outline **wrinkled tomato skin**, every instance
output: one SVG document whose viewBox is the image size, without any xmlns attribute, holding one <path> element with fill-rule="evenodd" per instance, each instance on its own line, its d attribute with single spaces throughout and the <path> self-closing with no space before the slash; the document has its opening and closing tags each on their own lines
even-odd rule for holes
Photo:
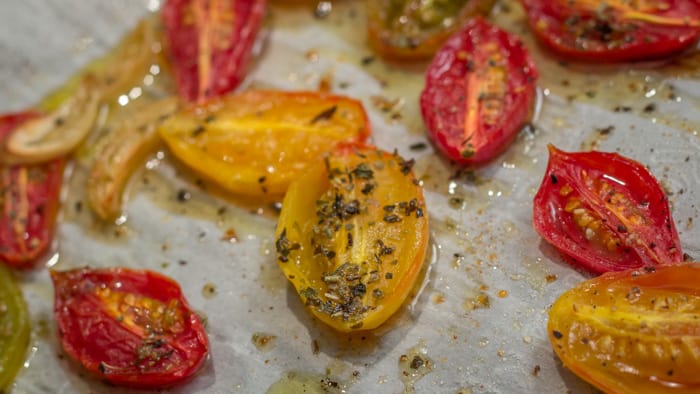
<svg viewBox="0 0 700 394">
<path fill-rule="evenodd" d="M 52 271 L 51 276 L 55 289 L 54 312 L 60 341 L 66 353 L 91 373 L 115 385 L 143 389 L 163 389 L 182 383 L 193 377 L 207 359 L 209 344 L 207 336 L 199 316 L 191 310 L 178 284 L 171 279 L 155 272 L 120 268 L 92 269 L 83 268 L 66 271 Z M 156 305 L 151 308 L 143 305 Z"/>
<path fill-rule="evenodd" d="M 549 310 L 548 334 L 552 347 L 565 366 L 577 375 L 606 393 L 662 394 L 667 393 L 687 394 L 700 392 L 699 357 L 700 339 L 700 263 L 689 263 L 641 270 L 630 270 L 605 274 L 582 283 L 560 296 Z"/>
<path fill-rule="evenodd" d="M 619 62 L 661 59 L 679 53 L 693 45 L 700 36 L 700 27 L 685 25 L 676 26 L 650 23 L 637 20 L 625 20 L 618 18 L 608 18 L 606 22 L 595 17 L 596 13 L 580 9 L 570 1 L 556 0 L 520 0 L 527 13 L 528 21 L 537 38 L 550 49 L 564 58 L 576 61 L 595 62 Z M 665 10 L 655 10 L 654 15 L 697 22 L 700 18 L 700 4 L 692 0 L 668 0 L 663 2 L 669 7 Z M 608 32 L 609 38 L 603 39 L 601 31 Z"/>
<path fill-rule="evenodd" d="M 162 14 L 165 29 L 166 47 L 170 57 L 179 93 L 181 97 L 189 101 L 203 101 L 209 98 L 223 95 L 237 87 L 244 78 L 256 36 L 262 22 L 266 7 L 266 0 L 169 0 L 163 5 Z"/>
<path fill-rule="evenodd" d="M 450 159 L 460 164 L 478 164 L 492 159 L 505 149 L 531 117 L 536 97 L 536 81 L 538 73 L 526 47 L 517 37 L 478 18 L 471 21 L 464 29 L 453 35 L 437 53 L 427 71 L 425 87 L 420 96 L 421 111 L 428 130 L 437 147 Z"/>
<path fill-rule="evenodd" d="M 50 248 L 56 223 L 56 218 L 60 203 L 60 190 L 62 182 L 65 160 L 61 158 L 44 163 L 27 165 L 0 165 L 0 261 L 14 268 L 25 269 L 32 268 L 37 261 Z M 12 131 L 22 123 L 40 115 L 31 111 L 8 114 L 0 116 L 0 147 Z M 0 154 L 3 154 L 1 147 Z"/>
<path fill-rule="evenodd" d="M 277 263 L 297 292 L 302 302 L 315 317 L 339 332 L 355 332 L 375 329 L 383 324 L 402 306 L 413 290 L 424 266 L 429 234 L 429 221 L 423 192 L 412 172 L 413 162 L 371 146 L 345 145 L 332 152 L 305 171 L 290 187 L 283 202 L 276 232 Z"/>
<path fill-rule="evenodd" d="M 595 273 L 653 266 L 682 263 L 683 259 L 680 243 L 670 211 L 667 197 L 655 178 L 642 164 L 614 153 L 594 152 L 567 153 L 550 146 L 550 158 L 542 183 L 533 201 L 533 225 L 538 233 L 561 252 L 572 259 L 572 264 Z M 603 238 L 611 242 L 602 243 L 611 247 L 607 248 L 593 240 Z M 587 238 L 587 228 L 597 230 L 589 234 L 593 239 Z M 591 223 L 581 228 L 586 221 Z"/>
</svg>

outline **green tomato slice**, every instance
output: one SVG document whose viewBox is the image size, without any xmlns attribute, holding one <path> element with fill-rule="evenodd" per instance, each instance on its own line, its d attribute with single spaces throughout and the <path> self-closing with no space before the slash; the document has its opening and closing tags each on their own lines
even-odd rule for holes
<svg viewBox="0 0 700 394">
<path fill-rule="evenodd" d="M 30 337 L 30 326 L 27 307 L 22 294 L 11 273 L 8 269 L 0 265 L 0 392 L 7 388 L 11 383 L 24 361 Z"/>
</svg>

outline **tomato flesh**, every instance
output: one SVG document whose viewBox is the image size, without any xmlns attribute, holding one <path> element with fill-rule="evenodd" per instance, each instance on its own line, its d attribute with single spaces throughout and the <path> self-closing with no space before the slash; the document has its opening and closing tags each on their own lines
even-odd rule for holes
<svg viewBox="0 0 700 394">
<path fill-rule="evenodd" d="M 694 0 L 630 1 L 617 0 L 602 2 L 590 0 L 520 0 L 527 12 L 529 23 L 535 34 L 542 42 L 562 56 L 575 60 L 612 62 L 633 61 L 662 58 L 680 52 L 695 43 L 700 35 L 700 4 Z"/>
<path fill-rule="evenodd" d="M 161 135 L 175 155 L 189 166 L 231 192 L 242 196 L 265 197 L 275 199 L 283 196 L 289 184 L 311 163 L 319 160 L 322 155 L 341 143 L 363 142 L 370 133 L 370 125 L 362 103 L 350 98 L 315 92 L 249 91 L 210 101 L 206 105 L 187 108 L 166 120 L 159 129 Z"/>
<path fill-rule="evenodd" d="M 155 272 L 134 270 L 123 268 L 79 269 L 51 273 L 55 291 L 54 312 L 61 343 L 67 353 L 89 371 L 113 384 L 126 387 L 160 389 L 181 383 L 191 378 L 202 366 L 208 355 L 208 339 L 200 319 L 189 306 L 176 282 Z"/>
<path fill-rule="evenodd" d="M 166 39 L 180 96 L 191 101 L 202 101 L 208 98 L 222 95 L 237 87 L 243 79 L 256 35 L 260 27 L 266 4 L 265 0 L 169 0 L 163 5 L 162 16 L 164 22 Z"/>
<path fill-rule="evenodd" d="M 0 392 L 8 388 L 23 363 L 30 338 L 30 325 L 28 311 L 22 293 L 12 277 L 12 273 L 0 264 Z"/>
<path fill-rule="evenodd" d="M 554 350 L 567 368 L 605 392 L 646 394 L 667 393 L 697 393 L 700 389 L 700 377 L 697 372 L 700 368 L 698 353 L 700 340 L 700 264 L 692 263 L 638 271 L 631 270 L 606 274 L 583 283 L 563 294 L 550 309 L 548 325 L 549 338 Z"/>
<path fill-rule="evenodd" d="M 614 153 L 593 152 L 577 153 L 567 153 L 550 146 L 550 157 L 543 181 L 534 199 L 533 224 L 538 233 L 561 252 L 573 259 L 574 264 L 596 273 L 643 267 L 679 263 L 683 261 L 683 254 L 665 193 L 651 173 L 639 163 Z"/>
<path fill-rule="evenodd" d="M 44 163 L 38 164 L 0 165 L 0 261 L 15 268 L 30 268 L 50 247 L 55 226 L 57 212 L 60 204 L 59 197 L 65 160 L 61 158 Z M 30 112 L 25 112 L 0 116 L 0 147 L 8 135 L 22 123 L 39 115 Z"/>
<path fill-rule="evenodd" d="M 537 70 L 522 42 L 515 36 L 479 18 L 471 21 L 464 29 L 452 36 L 438 52 L 427 70 L 425 88 L 421 94 L 420 102 L 422 115 L 429 132 L 437 146 L 447 157 L 456 162 L 464 164 L 480 163 L 491 159 L 504 150 L 531 117 L 536 95 Z"/>
<path fill-rule="evenodd" d="M 407 60 L 430 59 L 436 51 L 449 36 L 459 29 L 466 20 L 477 15 L 487 15 L 495 2 L 494 0 L 433 0 L 429 1 L 413 0 L 368 0 L 366 4 L 368 16 L 368 33 L 370 45 L 379 53 L 385 57 L 396 60 Z"/>
<path fill-rule="evenodd" d="M 335 329 L 344 332 L 373 329 L 379 326 L 398 310 L 413 289 L 423 265 L 428 239 L 428 219 L 422 192 L 411 172 L 412 161 L 406 161 L 398 156 L 370 147 L 343 147 L 329 155 L 322 161 L 311 167 L 292 184 L 284 200 L 278 223 L 276 247 L 279 266 L 296 289 L 301 299 L 314 316 Z"/>
</svg>

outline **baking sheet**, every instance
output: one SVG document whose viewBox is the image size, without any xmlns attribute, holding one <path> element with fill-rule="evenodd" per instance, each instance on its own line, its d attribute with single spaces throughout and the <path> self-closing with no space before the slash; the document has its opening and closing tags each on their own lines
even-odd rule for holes
<svg viewBox="0 0 700 394">
<path fill-rule="evenodd" d="M 587 277 L 570 268 L 531 228 L 531 202 L 546 165 L 548 142 L 566 150 L 597 149 L 620 152 L 647 165 L 671 195 L 672 210 L 685 253 L 700 259 L 700 231 L 697 226 L 700 176 L 700 87 L 693 54 L 660 69 L 655 64 L 630 67 L 575 66 L 550 57 L 531 39 L 516 1 L 499 2 L 493 19 L 524 38 L 540 69 L 540 100 L 533 127 L 525 129 L 507 152 L 485 167 L 463 171 L 438 157 L 427 142 L 416 101 L 423 82 L 421 65 L 409 67 L 384 63 L 365 46 L 363 2 L 335 0 L 329 17 L 319 20 L 312 16 L 316 1 L 272 6 L 268 17 L 265 44 L 246 85 L 285 89 L 316 89 L 322 79 L 331 82 L 332 91 L 362 99 L 371 117 L 375 145 L 417 160 L 415 170 L 425 187 L 433 241 L 432 263 L 422 292 L 378 332 L 342 336 L 313 320 L 274 263 L 274 217 L 205 192 L 187 172 L 173 163 L 166 150 L 150 158 L 147 166 L 134 177 L 122 226 L 99 226 L 74 205 L 82 183 L 78 173 L 68 174 L 66 199 L 57 236 L 58 254 L 46 263 L 58 269 L 86 265 L 144 267 L 162 272 L 180 282 L 192 306 L 207 315 L 212 359 L 194 381 L 171 391 L 175 393 L 265 392 L 278 381 L 277 388 L 318 388 L 322 378 L 338 383 L 338 390 L 350 392 L 541 393 L 587 393 L 596 391 L 564 369 L 553 354 L 545 333 L 547 307 L 564 291 Z M 159 0 L 7 0 L 0 2 L 0 111 L 19 110 L 37 101 L 92 58 L 105 52 L 143 15 L 159 7 Z M 46 268 L 39 268 L 20 277 L 31 312 L 33 332 L 28 358 L 13 387 L 15 393 L 127 393 L 88 377 L 61 354 L 52 317 L 52 292 Z M 429 366 L 412 371 L 400 358 L 420 354 L 430 360 Z M 399 117 L 383 112 L 374 104 L 380 98 L 396 100 Z M 263 347 L 252 339 L 257 334 L 275 338 Z M 237 242 L 220 239 L 230 227 L 236 230 Z M 178 202 L 177 193 L 185 189 L 193 197 L 185 204 Z M 426 149 L 414 149 L 420 142 L 428 144 Z"/>
</svg>

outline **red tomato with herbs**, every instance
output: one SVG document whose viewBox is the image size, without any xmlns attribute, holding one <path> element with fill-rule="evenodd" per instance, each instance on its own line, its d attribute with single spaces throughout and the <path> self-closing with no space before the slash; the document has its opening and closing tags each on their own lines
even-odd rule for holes
<svg viewBox="0 0 700 394">
<path fill-rule="evenodd" d="M 652 0 L 633 1 L 613 0 L 604 2 L 592 0 L 521 0 L 528 16 L 529 24 L 540 41 L 562 56 L 574 60 L 612 62 L 633 61 L 662 58 L 682 51 L 695 43 L 700 35 L 700 3 L 694 0 Z"/>
<path fill-rule="evenodd" d="M 617 154 L 599 152 L 567 153 L 550 146 L 550 158 L 543 181 L 534 199 L 533 224 L 538 233 L 561 252 L 573 259 L 574 264 L 596 273 L 679 263 L 683 262 L 683 255 L 666 195 L 652 174 L 642 164 Z"/>
<path fill-rule="evenodd" d="M 16 268 L 30 268 L 50 247 L 53 237 L 57 214 L 60 204 L 59 197 L 65 159 L 57 159 L 45 163 L 26 165 L 18 165 L 0 164 L 0 262 Z M 2 147 L 7 136 L 17 127 L 24 122 L 37 116 L 37 113 L 27 111 L 0 116 L 0 154 L 4 154 Z"/>
<path fill-rule="evenodd" d="M 135 388 L 152 389 L 166 388 L 187 381 L 198 371 L 207 358 L 209 345 L 207 336 L 199 316 L 191 310 L 177 283 L 171 279 L 154 272 L 121 268 L 93 269 L 84 268 L 60 272 L 51 271 L 55 292 L 54 311 L 60 341 L 67 354 L 92 373 L 115 385 Z"/>
<path fill-rule="evenodd" d="M 243 79 L 256 35 L 259 29 L 265 9 L 266 0 L 168 0 L 164 5 L 162 12 L 168 51 L 173 65 L 173 69 L 180 96 L 191 101 L 202 101 L 208 98 L 222 95 L 236 88 Z"/>
<path fill-rule="evenodd" d="M 515 36 L 477 17 L 462 30 L 452 36 L 438 52 L 427 70 L 425 87 L 420 98 L 421 111 L 429 132 L 439 149 L 450 159 L 463 164 L 480 163 L 491 159 L 504 150 L 531 117 L 536 96 L 536 81 L 538 74 L 534 64 L 524 44 Z"/>
</svg>

